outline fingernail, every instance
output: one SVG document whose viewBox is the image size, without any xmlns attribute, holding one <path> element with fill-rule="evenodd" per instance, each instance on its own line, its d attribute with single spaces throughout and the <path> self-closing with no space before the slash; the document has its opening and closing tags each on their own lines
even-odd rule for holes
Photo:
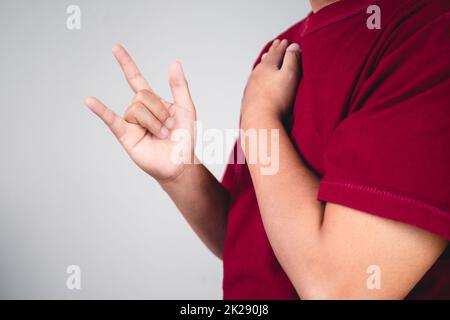
<svg viewBox="0 0 450 320">
<path fill-rule="evenodd" d="M 174 126 L 175 122 L 173 118 L 171 117 L 169 117 L 169 119 L 168 117 L 164 123 L 164 126 L 168 128 L 169 129 L 170 129 Z"/>
<path fill-rule="evenodd" d="M 160 134 L 161 138 L 167 138 L 169 133 L 169 129 L 168 131 L 167 127 L 163 126 L 160 131 Z"/>
<path fill-rule="evenodd" d="M 301 51 L 301 50 L 300 46 L 296 43 L 292 43 L 292 45 L 291 43 L 287 49 L 287 51 Z"/>
</svg>

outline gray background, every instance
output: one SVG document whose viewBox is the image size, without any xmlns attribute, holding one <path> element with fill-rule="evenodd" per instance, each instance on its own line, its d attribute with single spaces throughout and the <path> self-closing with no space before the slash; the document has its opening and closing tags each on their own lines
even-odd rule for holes
<svg viewBox="0 0 450 320">
<path fill-rule="evenodd" d="M 197 109 L 199 119 L 209 128 L 229 129 L 237 126 L 241 95 L 252 64 L 266 42 L 308 14 L 308 0 L 222 1 L 205 0 L 181 1 L 156 0 L 136 1 L 37 1 L 0 0 L 0 120 L 0 298 L 58 298 L 212 299 L 221 298 L 222 264 L 199 241 L 168 198 L 151 178 L 139 170 L 129 159 L 107 129 L 83 104 L 84 96 L 95 95 L 119 113 L 123 113 L 132 96 L 110 51 L 111 45 L 118 42 L 124 44 L 134 57 L 154 89 L 164 97 L 170 97 L 167 82 L 167 66 L 176 59 L 183 62 Z M 78 292 L 66 289 L 66 267 L 71 264 L 80 265 L 82 272 L 82 288 Z M 81 30 L 71 31 L 66 28 L 66 9 L 71 3 L 81 6 Z M 217 178 L 222 175 L 224 164 L 210 167 Z"/>
</svg>

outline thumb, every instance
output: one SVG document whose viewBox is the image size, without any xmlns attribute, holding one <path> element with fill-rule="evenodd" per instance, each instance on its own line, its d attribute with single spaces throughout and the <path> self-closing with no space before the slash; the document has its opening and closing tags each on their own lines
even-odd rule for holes
<svg viewBox="0 0 450 320">
<path fill-rule="evenodd" d="M 300 46 L 296 43 L 293 43 L 289 45 L 289 46 L 286 50 L 285 55 L 283 60 L 282 69 L 297 73 L 299 72 L 301 57 L 301 50 Z"/>
<path fill-rule="evenodd" d="M 93 112 L 107 125 L 115 136 L 120 140 L 124 135 L 126 131 L 126 123 L 124 119 L 123 119 L 102 103 L 101 101 L 94 97 L 89 97 L 85 99 L 85 103 L 88 108 Z"/>
<path fill-rule="evenodd" d="M 193 107 L 193 103 L 192 100 L 182 66 L 180 62 L 177 62 L 170 65 L 169 70 L 169 83 L 173 96 L 174 102 L 184 107 Z"/>
</svg>

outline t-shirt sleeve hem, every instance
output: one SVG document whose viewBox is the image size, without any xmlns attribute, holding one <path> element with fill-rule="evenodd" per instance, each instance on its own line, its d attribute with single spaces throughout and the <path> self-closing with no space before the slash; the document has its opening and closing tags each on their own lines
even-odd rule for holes
<svg viewBox="0 0 450 320">
<path fill-rule="evenodd" d="M 383 189 L 347 182 L 322 180 L 320 184 L 317 200 L 321 201 L 335 203 L 371 214 L 412 225 L 428 231 L 450 240 L 450 212 L 443 209 L 433 204 L 402 194 L 384 190 Z"/>
</svg>

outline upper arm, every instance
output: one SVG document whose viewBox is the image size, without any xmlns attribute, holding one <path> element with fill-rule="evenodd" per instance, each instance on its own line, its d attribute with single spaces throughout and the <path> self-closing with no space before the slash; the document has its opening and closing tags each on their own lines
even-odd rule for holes
<svg viewBox="0 0 450 320">
<path fill-rule="evenodd" d="M 385 299 L 400 299 L 405 297 L 412 289 L 439 257 L 447 246 L 447 240 L 422 229 L 399 222 L 387 219 L 329 202 L 326 206 L 321 235 L 321 256 L 327 260 L 320 268 L 328 269 L 320 274 L 333 275 L 329 279 L 325 279 L 324 283 L 328 283 L 327 294 L 328 298 Z M 373 288 L 367 284 L 370 276 L 380 276 L 380 289 Z M 372 274 L 375 270 L 376 274 Z"/>
<path fill-rule="evenodd" d="M 450 61 L 444 58 L 449 51 L 448 32 L 450 24 L 450 16 L 447 12 L 426 25 L 388 53 L 384 55 L 361 89 L 357 99 L 351 103 L 349 115 L 341 121 L 328 141 L 324 155 L 324 175 L 320 183 L 318 199 L 327 203 L 321 233 L 326 264 L 317 269 L 334 268 L 336 277 L 325 280 L 333 285 L 337 293 L 356 298 L 404 298 L 444 251 L 450 236 L 450 110 L 449 105 L 450 81 Z M 378 266 L 381 273 L 381 290 L 368 290 L 366 283 L 370 275 L 366 273 L 369 266 Z M 411 50 L 420 43 L 422 51 Z M 333 269 L 327 269 L 323 274 L 333 274 Z"/>
</svg>

